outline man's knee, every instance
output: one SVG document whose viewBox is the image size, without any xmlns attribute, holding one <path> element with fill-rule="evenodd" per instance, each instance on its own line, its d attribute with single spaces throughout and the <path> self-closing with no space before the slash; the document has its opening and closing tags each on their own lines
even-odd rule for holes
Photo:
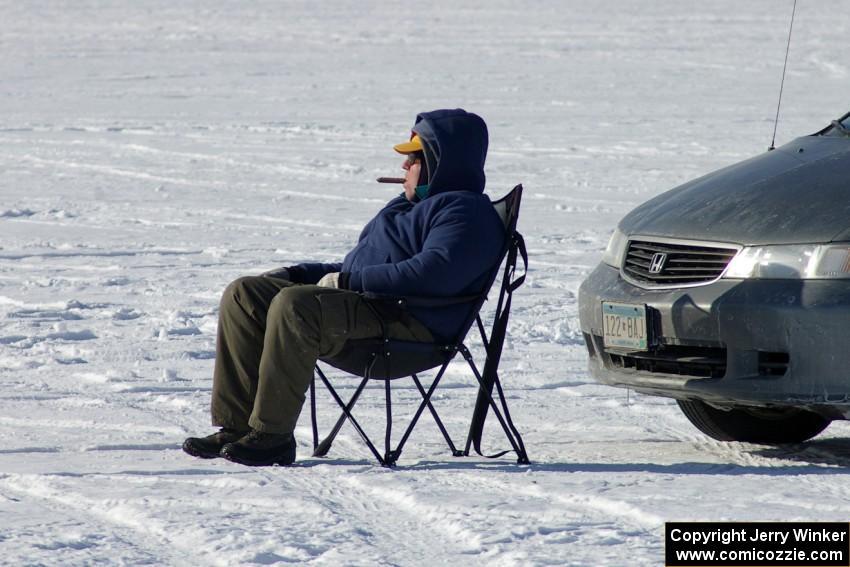
<svg viewBox="0 0 850 567">
<path fill-rule="evenodd" d="M 282 289 L 273 299 L 269 309 L 268 321 L 296 326 L 303 330 L 307 329 L 318 331 L 321 317 L 320 310 L 320 305 L 317 299 L 314 286 L 295 286 Z"/>
<path fill-rule="evenodd" d="M 265 278 L 261 276 L 245 276 L 232 281 L 225 289 L 220 300 L 220 316 L 226 316 L 230 315 L 239 316 L 245 314 L 261 320 L 265 320 L 265 315 L 271 301 L 279 289 L 270 278 Z"/>
<path fill-rule="evenodd" d="M 220 302 L 222 309 L 238 304 L 239 300 L 244 297 L 245 297 L 251 280 L 255 278 L 251 276 L 245 276 L 236 279 L 227 286 L 222 294 Z"/>
</svg>

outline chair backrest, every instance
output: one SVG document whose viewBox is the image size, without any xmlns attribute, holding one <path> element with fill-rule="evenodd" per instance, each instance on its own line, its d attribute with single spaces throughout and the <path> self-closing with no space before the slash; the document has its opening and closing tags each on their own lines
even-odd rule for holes
<svg viewBox="0 0 850 567">
<path fill-rule="evenodd" d="M 519 208 L 522 195 L 522 185 L 517 185 L 513 190 L 500 199 L 493 202 L 493 206 L 502 221 L 506 231 L 509 234 L 515 230 L 518 218 Z"/>
<path fill-rule="evenodd" d="M 521 202 L 523 189 L 522 185 L 518 184 L 505 196 L 493 202 L 493 206 L 502 221 L 505 228 L 505 240 L 498 261 L 494 266 L 485 286 L 482 291 L 475 299 L 474 308 L 471 309 L 469 318 L 460 329 L 455 342 L 460 345 L 468 333 L 488 296 L 501 268 L 505 263 L 503 276 L 502 288 L 499 293 L 499 301 L 497 307 L 497 313 L 501 311 L 502 301 L 506 291 L 504 286 L 509 284 L 509 280 L 515 269 L 517 252 L 516 248 L 522 237 L 516 230 Z"/>
<path fill-rule="evenodd" d="M 512 281 L 518 253 L 526 260 L 523 238 L 516 230 L 523 188 L 521 184 L 514 187 L 507 195 L 493 202 L 494 208 L 505 226 L 505 238 L 503 248 L 483 289 L 479 294 L 460 298 L 398 298 L 410 305 L 449 306 L 469 309 L 469 316 L 453 341 L 448 344 L 424 343 L 379 339 L 350 340 L 340 353 L 331 358 L 322 358 L 324 362 L 352 374 L 378 379 L 389 380 L 404 377 L 442 365 L 453 358 L 472 326 L 479 320 L 478 315 L 504 263 L 503 279 L 496 310 L 497 320 L 503 311 L 505 295 L 520 285 L 526 276 Z"/>
</svg>

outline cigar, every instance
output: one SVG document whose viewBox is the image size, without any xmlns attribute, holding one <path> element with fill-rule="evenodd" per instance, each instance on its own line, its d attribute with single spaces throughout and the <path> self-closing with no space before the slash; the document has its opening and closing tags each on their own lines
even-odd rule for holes
<svg viewBox="0 0 850 567">
<path fill-rule="evenodd" d="M 383 183 L 394 183 L 399 184 L 404 183 L 405 179 L 404 178 L 390 177 L 378 177 L 376 182 Z"/>
</svg>

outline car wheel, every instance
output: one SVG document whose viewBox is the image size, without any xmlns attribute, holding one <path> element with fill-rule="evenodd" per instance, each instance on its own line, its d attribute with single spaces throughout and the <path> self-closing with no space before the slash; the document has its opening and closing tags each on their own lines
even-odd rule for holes
<svg viewBox="0 0 850 567">
<path fill-rule="evenodd" d="M 797 443 L 810 439 L 824 430 L 831 421 L 813 412 L 795 408 L 764 408 L 734 407 L 728 410 L 718 409 L 698 400 L 677 400 L 679 406 L 690 422 L 706 435 L 720 441 L 734 441 L 767 444 Z"/>
</svg>

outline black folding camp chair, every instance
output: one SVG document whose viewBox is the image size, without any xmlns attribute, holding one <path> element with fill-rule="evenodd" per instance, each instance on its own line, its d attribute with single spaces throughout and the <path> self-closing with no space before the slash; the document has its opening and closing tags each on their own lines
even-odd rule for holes
<svg viewBox="0 0 850 567">
<path fill-rule="evenodd" d="M 494 266 L 489 282 L 480 295 L 452 298 L 395 297 L 391 298 L 365 293 L 366 300 L 377 303 L 391 301 L 397 306 L 446 306 L 473 307 L 466 323 L 461 329 L 456 340 L 448 343 L 425 343 L 394 340 L 387 337 L 348 341 L 342 351 L 331 358 L 321 358 L 321 362 L 362 378 L 359 385 L 347 403 L 338 395 L 318 363 L 310 390 L 314 456 L 325 456 L 345 421 L 349 420 L 379 463 L 385 466 L 394 466 L 424 409 L 428 408 L 454 456 L 468 455 L 472 447 L 479 455 L 484 423 L 489 409 L 493 410 L 520 464 L 529 463 L 524 444 L 511 418 L 498 373 L 498 368 L 507 328 L 513 292 L 524 282 L 527 270 L 527 255 L 523 238 L 516 228 L 523 186 L 517 185 L 510 193 L 492 204 L 505 224 L 506 235 L 505 244 L 499 262 Z M 479 391 L 464 451 L 458 450 L 431 402 L 431 398 L 448 366 L 458 351 L 465 358 L 479 384 Z M 386 413 L 385 450 L 382 456 L 351 412 L 369 380 L 382 380 L 385 384 Z M 410 376 L 423 399 L 395 449 L 391 449 L 392 418 L 391 380 Z M 316 418 L 315 376 L 319 377 L 342 410 L 342 414 L 329 434 L 320 443 Z M 489 336 L 479 313 L 504 261 L 504 268 L 498 300 Z M 477 325 L 486 356 L 483 372 L 479 371 L 464 340 L 473 324 Z M 435 368 L 440 368 L 427 391 L 416 374 Z M 514 277 L 518 257 L 524 262 L 522 276 Z M 502 412 L 493 397 L 494 386 L 497 390 L 502 408 Z M 508 450 L 488 457 L 498 457 L 512 450 Z"/>
</svg>

